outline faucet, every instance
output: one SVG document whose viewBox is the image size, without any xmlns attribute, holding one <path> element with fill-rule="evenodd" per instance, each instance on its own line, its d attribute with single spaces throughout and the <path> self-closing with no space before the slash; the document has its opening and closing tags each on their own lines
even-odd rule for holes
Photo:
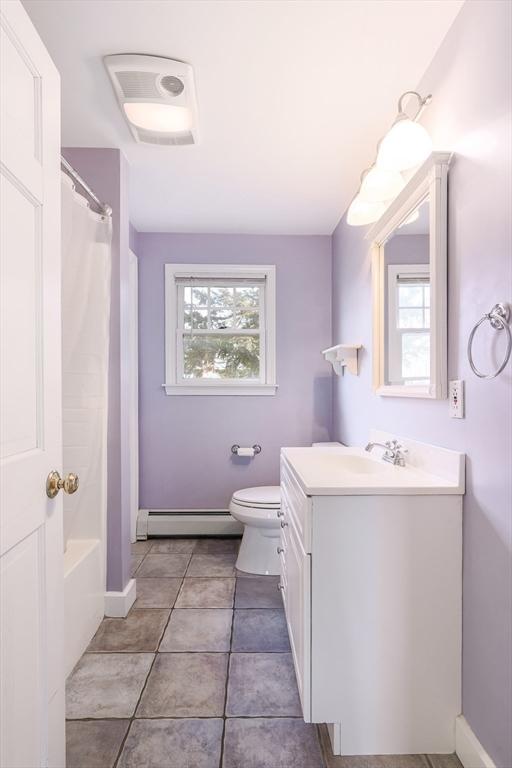
<svg viewBox="0 0 512 768">
<path fill-rule="evenodd" d="M 365 446 L 365 451 L 371 452 L 374 447 L 380 447 L 386 450 L 385 451 L 382 457 L 383 460 L 396 466 L 405 466 L 405 456 L 408 451 L 396 440 L 388 441 L 384 444 L 377 442 L 370 442 Z"/>
</svg>

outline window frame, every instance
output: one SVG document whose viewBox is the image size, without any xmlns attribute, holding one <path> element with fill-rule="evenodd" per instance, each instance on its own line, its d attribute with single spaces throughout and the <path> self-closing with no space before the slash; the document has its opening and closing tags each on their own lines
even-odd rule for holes
<svg viewBox="0 0 512 768">
<path fill-rule="evenodd" d="M 417 276 L 419 281 L 422 277 L 430 286 L 430 264 L 391 264 L 387 266 L 388 300 L 388 316 L 387 320 L 389 347 L 388 352 L 388 369 L 387 374 L 392 386 L 428 386 L 428 381 L 424 384 L 417 385 L 408 383 L 407 378 L 401 377 L 395 377 L 395 373 L 402 370 L 402 336 L 406 333 L 428 334 L 431 338 L 431 330 L 430 326 L 399 328 L 398 323 L 399 306 L 398 301 L 399 275 L 405 273 Z M 426 309 L 423 304 L 420 309 Z M 395 378 L 400 378 L 400 381 L 395 381 Z M 415 377 L 414 382 L 419 378 Z"/>
<path fill-rule="evenodd" d="M 163 387 L 167 395 L 273 395 L 277 392 L 275 353 L 276 340 L 275 317 L 275 265 L 247 265 L 225 264 L 221 265 L 199 264 L 182 264 L 166 263 L 165 268 L 165 366 L 166 378 Z M 183 329 L 180 325 L 180 311 L 183 316 L 183 301 L 178 280 L 184 277 L 207 280 L 238 279 L 245 281 L 252 278 L 258 281 L 263 281 L 259 304 L 260 322 L 259 334 L 260 342 L 260 380 L 227 379 L 183 379 Z M 256 335 L 252 329 L 219 329 L 215 330 L 197 329 L 206 331 L 203 335 Z"/>
</svg>

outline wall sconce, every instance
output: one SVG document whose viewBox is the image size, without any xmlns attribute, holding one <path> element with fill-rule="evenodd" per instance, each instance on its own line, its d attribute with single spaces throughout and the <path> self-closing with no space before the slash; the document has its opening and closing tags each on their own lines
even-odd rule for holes
<svg viewBox="0 0 512 768">
<path fill-rule="evenodd" d="M 398 114 L 391 128 L 378 144 L 376 160 L 371 167 L 363 172 L 360 187 L 347 212 L 347 223 L 354 226 L 365 225 L 378 220 L 392 199 L 396 197 L 406 184 L 401 172 L 417 166 L 426 159 L 432 150 L 432 141 L 426 129 L 417 122 L 424 109 L 430 102 L 432 98 L 430 94 L 423 98 L 415 91 L 407 91 L 402 94 L 398 102 Z M 418 99 L 418 108 L 414 117 L 409 117 L 403 107 L 404 98 L 411 95 Z"/>
</svg>

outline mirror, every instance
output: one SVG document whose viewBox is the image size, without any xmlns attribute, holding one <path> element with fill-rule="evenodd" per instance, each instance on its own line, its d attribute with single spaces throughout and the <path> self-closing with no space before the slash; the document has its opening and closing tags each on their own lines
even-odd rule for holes
<svg viewBox="0 0 512 768">
<path fill-rule="evenodd" d="M 369 233 L 373 241 L 374 387 L 379 395 L 436 398 L 446 397 L 446 339 L 447 335 L 446 304 L 447 283 L 446 278 L 446 181 L 449 156 L 444 153 L 434 153 L 410 180 Z"/>
<path fill-rule="evenodd" d="M 430 274 L 429 241 L 429 202 L 428 197 L 396 228 L 384 245 L 384 301 L 385 305 L 384 364 L 384 380 L 386 385 L 397 386 L 430 386 Z"/>
</svg>

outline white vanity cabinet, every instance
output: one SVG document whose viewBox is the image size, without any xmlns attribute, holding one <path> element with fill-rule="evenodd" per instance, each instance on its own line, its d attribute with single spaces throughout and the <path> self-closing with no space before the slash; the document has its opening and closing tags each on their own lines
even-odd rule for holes
<svg viewBox="0 0 512 768">
<path fill-rule="evenodd" d="M 305 487 L 304 475 L 294 458 L 294 452 L 315 449 L 283 449 L 281 461 L 282 523 L 280 581 L 304 719 L 308 722 L 327 722 L 336 742 L 335 753 L 348 754 L 448 753 L 453 751 L 455 719 L 461 712 L 461 549 L 462 495 L 454 492 L 397 493 L 343 489 L 320 493 Z"/>
</svg>

